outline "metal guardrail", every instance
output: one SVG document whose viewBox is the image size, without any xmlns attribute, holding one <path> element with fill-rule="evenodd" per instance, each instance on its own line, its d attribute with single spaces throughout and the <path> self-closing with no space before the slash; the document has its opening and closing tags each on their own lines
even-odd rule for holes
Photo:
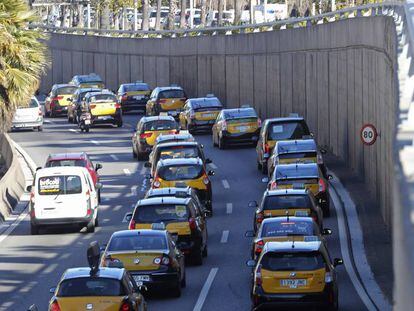
<svg viewBox="0 0 414 311">
<path fill-rule="evenodd" d="M 32 24 L 28 26 L 31 29 L 41 30 L 49 32 L 64 33 L 79 35 L 90 35 L 116 37 L 149 38 L 179 37 L 224 34 L 229 35 L 234 34 L 269 31 L 290 28 L 309 27 L 313 25 L 326 23 L 347 18 L 382 15 L 393 15 L 396 8 L 401 8 L 405 3 L 393 1 L 395 2 L 386 2 L 370 4 L 362 6 L 352 7 L 339 10 L 314 16 L 299 18 L 293 18 L 279 21 L 256 24 L 249 24 L 237 26 L 213 27 L 190 29 L 165 30 L 155 31 L 143 31 L 103 29 L 64 27 L 60 27 L 38 24 Z"/>
</svg>

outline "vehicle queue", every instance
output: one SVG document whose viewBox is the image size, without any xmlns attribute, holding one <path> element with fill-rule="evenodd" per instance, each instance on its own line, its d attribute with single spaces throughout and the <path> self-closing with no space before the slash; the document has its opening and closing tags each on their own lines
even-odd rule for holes
<svg viewBox="0 0 414 311">
<path fill-rule="evenodd" d="M 149 177 L 150 188 L 144 198 L 138 200 L 132 212 L 127 214 L 128 227 L 121 231 L 114 232 L 108 242 L 100 248 L 94 243 L 88 250 L 89 268 L 68 269 L 55 289 L 48 310 L 73 310 L 88 297 L 87 302 L 98 301 L 100 296 L 121 296 L 129 292 L 128 299 L 108 299 L 107 310 L 146 310 L 147 306 L 141 291 L 167 291 L 178 298 L 186 284 L 185 264 L 201 265 L 208 254 L 208 218 L 213 216 L 213 187 L 210 178 L 216 173 L 208 168 L 211 161 L 204 153 L 203 145 L 197 142 L 193 135 L 199 131 L 212 131 L 212 145 L 224 150 L 231 145 L 245 144 L 255 146 L 257 154 L 257 167 L 265 176 L 261 181 L 267 184 L 261 202 L 252 201 L 248 204 L 252 211 L 252 230 L 246 231 L 246 237 L 252 238 L 251 257 L 246 263 L 252 270 L 251 302 L 253 311 L 267 306 L 290 305 L 316 305 L 328 310 L 338 310 L 338 289 L 335 267 L 343 263 L 341 259 L 330 260 L 327 237 L 332 231 L 323 227 L 323 217 L 329 217 L 329 178 L 323 159 L 324 150 L 319 148 L 304 119 L 296 114 L 262 121 L 252 107 L 224 109 L 218 98 L 211 94 L 201 98 L 188 98 L 184 90 L 177 85 L 158 87 L 151 91 L 148 85 L 141 81 L 121 85 L 116 95 L 105 88 L 102 79 L 96 74 L 76 76 L 67 84 L 54 85 L 47 99 L 46 116 L 53 117 L 66 114 L 69 122 L 78 123 L 82 131 L 100 124 L 111 124 L 121 128 L 123 111 L 142 110 L 146 114 L 138 122 L 132 136 L 132 156 L 151 168 Z M 99 224 L 98 212 L 102 187 L 98 172 L 102 165 L 92 163 L 87 154 L 50 154 L 44 168 L 39 169 L 31 186 L 30 211 L 32 234 L 38 234 L 49 225 L 75 225 L 92 233 Z"/>
</svg>

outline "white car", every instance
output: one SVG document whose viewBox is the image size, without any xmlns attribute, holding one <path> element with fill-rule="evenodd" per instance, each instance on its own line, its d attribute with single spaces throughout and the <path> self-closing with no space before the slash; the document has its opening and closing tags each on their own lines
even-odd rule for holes
<svg viewBox="0 0 414 311">
<path fill-rule="evenodd" d="M 96 226 L 98 226 L 98 190 L 103 186 L 99 183 L 95 186 L 91 177 L 87 169 L 82 167 L 52 167 L 48 168 L 39 169 L 36 173 L 33 186 L 29 186 L 27 190 L 31 192 L 30 199 L 31 234 L 38 234 L 40 228 L 48 226 L 60 226 L 67 225 L 76 226 L 80 229 L 86 226 L 87 232 L 94 232 Z"/>
<path fill-rule="evenodd" d="M 25 129 L 29 128 L 32 129 L 36 129 L 39 131 L 43 131 L 43 113 L 42 108 L 38 101 L 36 97 L 32 97 L 28 106 L 21 106 L 17 108 L 14 117 L 12 121 L 12 129 Z"/>
</svg>

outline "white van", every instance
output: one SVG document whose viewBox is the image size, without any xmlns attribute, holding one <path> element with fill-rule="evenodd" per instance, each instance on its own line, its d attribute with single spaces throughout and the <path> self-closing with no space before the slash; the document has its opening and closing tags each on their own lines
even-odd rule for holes
<svg viewBox="0 0 414 311">
<path fill-rule="evenodd" d="M 31 192 L 30 201 L 31 235 L 38 234 L 41 227 L 51 226 L 70 225 L 77 226 L 80 228 L 86 227 L 88 232 L 94 232 L 96 226 L 98 226 L 98 199 L 97 190 L 103 186 L 100 184 L 94 185 L 92 178 L 86 168 L 80 167 L 51 167 L 49 168 L 39 169 L 36 173 L 33 186 L 29 186 L 27 190 Z"/>
</svg>

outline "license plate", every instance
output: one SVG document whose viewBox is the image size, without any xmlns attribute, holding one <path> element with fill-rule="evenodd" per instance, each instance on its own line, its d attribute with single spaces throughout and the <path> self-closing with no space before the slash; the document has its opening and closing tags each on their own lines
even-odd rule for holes
<svg viewBox="0 0 414 311">
<path fill-rule="evenodd" d="M 306 279 L 284 279 L 280 281 L 280 285 L 284 287 L 295 288 L 306 286 Z"/>
<path fill-rule="evenodd" d="M 305 188 L 305 184 L 303 183 L 293 183 L 292 186 L 294 189 L 303 189 Z"/>
<path fill-rule="evenodd" d="M 241 132 L 246 132 L 247 131 L 249 127 L 247 126 L 239 126 L 237 129 Z"/>
<path fill-rule="evenodd" d="M 177 111 L 170 111 L 167 113 L 171 116 L 176 116 L 177 115 Z"/>
<path fill-rule="evenodd" d="M 208 118 L 214 117 L 214 114 L 203 114 L 203 117 Z"/>
<path fill-rule="evenodd" d="M 136 95 L 138 96 L 134 96 L 132 97 L 136 100 L 140 100 L 144 97 L 140 95 Z"/>
<path fill-rule="evenodd" d="M 107 120 L 112 118 L 109 116 L 99 116 L 98 119 L 101 120 Z"/>
<path fill-rule="evenodd" d="M 150 281 L 150 277 L 147 275 L 134 275 L 133 277 L 136 283 L 141 282 L 146 282 Z"/>
<path fill-rule="evenodd" d="M 91 123 L 91 121 L 90 120 L 86 120 L 84 121 L 85 125 L 90 125 Z"/>
</svg>

